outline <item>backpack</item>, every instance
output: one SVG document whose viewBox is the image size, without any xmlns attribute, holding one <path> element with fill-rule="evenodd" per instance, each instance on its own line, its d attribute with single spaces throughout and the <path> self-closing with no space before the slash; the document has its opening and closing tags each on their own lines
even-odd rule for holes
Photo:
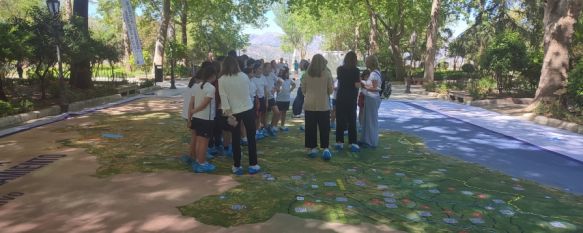
<svg viewBox="0 0 583 233">
<path fill-rule="evenodd" d="M 380 93 L 381 99 L 388 99 L 392 93 L 392 85 L 390 82 L 381 72 L 377 71 L 374 72 L 378 72 L 379 76 L 381 76 L 381 89 Z"/>
</svg>

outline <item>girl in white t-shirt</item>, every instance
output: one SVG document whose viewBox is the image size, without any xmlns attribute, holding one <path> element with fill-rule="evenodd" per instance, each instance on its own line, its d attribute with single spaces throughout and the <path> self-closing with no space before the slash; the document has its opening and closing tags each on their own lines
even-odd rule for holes
<svg viewBox="0 0 583 233">
<path fill-rule="evenodd" d="M 208 66 L 201 69 L 198 75 L 198 82 L 193 85 L 191 89 L 192 92 L 189 104 L 189 115 L 190 117 L 188 125 L 192 130 L 192 137 L 197 139 L 190 145 L 194 151 L 196 156 L 192 166 L 195 173 L 208 173 L 213 172 L 216 168 L 214 165 L 207 162 L 206 157 L 208 147 L 209 139 L 212 135 L 214 127 L 215 109 L 216 109 L 215 96 L 216 88 L 211 84 L 216 78 L 216 71 L 213 66 Z"/>
<path fill-rule="evenodd" d="M 278 121 L 276 121 L 274 127 L 276 127 L 279 121 L 280 123 L 279 130 L 287 133 L 288 129 L 285 125 L 286 116 L 289 109 L 291 97 L 291 92 L 295 89 L 296 85 L 289 77 L 289 68 L 285 67 L 280 71 L 280 77 L 281 77 L 278 81 L 276 86 L 277 92 L 276 105 L 280 112 L 280 115 Z"/>
</svg>

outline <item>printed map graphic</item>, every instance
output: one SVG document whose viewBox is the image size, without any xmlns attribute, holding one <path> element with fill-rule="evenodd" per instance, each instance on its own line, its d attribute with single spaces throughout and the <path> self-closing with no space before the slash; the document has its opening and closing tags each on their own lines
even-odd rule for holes
<svg viewBox="0 0 583 233">
<path fill-rule="evenodd" d="M 507 176 L 474 164 L 431 152 L 418 138 L 396 132 L 382 131 L 381 146 L 375 149 L 364 149 L 359 153 L 351 153 L 346 150 L 334 154 L 331 161 L 307 158 L 303 148 L 304 133 L 298 129 L 302 121 L 291 121 L 290 131 L 258 141 L 259 162 L 265 172 L 252 176 L 246 175 L 235 178 L 241 185 L 220 194 L 206 197 L 184 206 L 177 207 L 186 216 L 191 216 L 206 224 L 217 225 L 225 227 L 266 221 L 278 212 L 300 217 L 353 224 L 365 223 L 382 224 L 410 232 L 583 232 L 583 197 L 542 186 L 536 183 Z M 98 121 L 94 124 L 67 128 L 62 131 L 76 131 L 81 135 L 79 139 L 62 141 L 63 146 L 87 148 L 88 152 L 96 156 L 101 166 L 96 172 L 97 176 L 104 177 L 124 173 L 176 170 L 191 172 L 177 157 L 187 151 L 190 135 L 176 109 L 156 112 L 121 112 L 117 115 L 95 114 Z M 212 161 L 219 168 L 215 174 L 231 176 L 230 171 L 232 164 L 231 158 L 219 157 Z M 162 100 L 158 104 L 178 104 L 170 100 Z M 247 166 L 247 157 L 243 155 L 243 165 Z M 146 99 L 136 104 L 150 104 Z"/>
</svg>

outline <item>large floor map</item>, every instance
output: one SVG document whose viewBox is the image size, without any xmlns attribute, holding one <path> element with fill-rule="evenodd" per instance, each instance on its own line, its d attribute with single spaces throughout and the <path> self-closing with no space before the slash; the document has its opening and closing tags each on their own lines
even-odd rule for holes
<svg viewBox="0 0 583 233">
<path fill-rule="evenodd" d="M 473 164 L 428 151 L 419 139 L 397 132 L 382 131 L 380 148 L 366 149 L 359 153 L 342 152 L 336 153 L 330 162 L 306 158 L 303 148 L 303 133 L 296 127 L 302 122 L 296 121 L 288 133 L 282 133 L 275 137 L 261 140 L 258 145 L 260 162 L 265 172 L 254 176 L 245 175 L 235 178 L 242 185 L 215 196 L 209 196 L 188 205 L 177 207 L 184 215 L 193 217 L 206 224 L 229 226 L 267 221 L 276 213 L 285 213 L 300 217 L 355 224 L 366 222 L 385 225 L 411 232 L 583 232 L 583 197 L 544 187 L 535 183 L 510 177 Z M 101 166 L 97 172 L 97 176 L 109 176 L 122 173 L 139 172 L 154 172 L 166 169 L 191 171 L 176 158 L 187 150 L 189 135 L 176 109 L 170 107 L 163 111 L 151 112 L 145 106 L 152 104 L 182 106 L 171 100 L 142 100 L 126 106 L 126 111 L 121 111 L 114 115 L 100 113 L 90 116 L 97 119 L 90 124 L 63 129 L 67 131 L 78 131 L 82 137 L 62 141 L 63 146 L 87 148 L 89 152 L 97 157 Z M 220 157 L 214 160 L 218 168 L 216 174 L 228 176 L 232 163 L 229 158 Z"/>
</svg>

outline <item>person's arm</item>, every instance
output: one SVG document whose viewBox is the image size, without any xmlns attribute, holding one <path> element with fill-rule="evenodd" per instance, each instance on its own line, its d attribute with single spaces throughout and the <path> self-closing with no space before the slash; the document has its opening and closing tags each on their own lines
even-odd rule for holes
<svg viewBox="0 0 583 233">
<path fill-rule="evenodd" d="M 325 72 L 327 73 L 327 80 L 328 78 L 327 85 L 327 90 L 328 96 L 332 94 L 333 94 L 334 88 L 334 82 L 332 77 L 330 73 L 329 72 Z"/>
<path fill-rule="evenodd" d="M 372 79 L 370 85 L 366 85 L 368 86 L 364 87 L 368 90 L 366 91 L 373 92 L 379 92 L 380 90 L 379 86 L 379 82 L 378 79 Z"/>
<path fill-rule="evenodd" d="M 300 80 L 301 80 L 301 88 L 302 86 L 301 90 L 303 95 L 305 96 L 306 94 L 307 88 L 307 84 L 306 86 L 307 80 L 306 82 L 307 78 L 305 77 L 305 73 L 304 76 L 303 74 Z"/>
<path fill-rule="evenodd" d="M 231 108 L 227 93 L 225 89 L 225 84 L 224 79 L 227 78 L 231 78 L 229 77 L 223 77 L 219 79 L 219 94 L 221 98 L 221 109 L 223 110 L 223 114 L 226 115 L 230 115 L 231 109 Z"/>
<path fill-rule="evenodd" d="M 193 96 L 191 96 L 188 109 L 188 128 L 190 128 L 192 123 L 192 116 L 194 113 L 195 97 Z"/>
<path fill-rule="evenodd" d="M 202 100 L 204 101 L 198 106 L 193 109 L 193 114 L 201 111 L 205 109 L 210 103 L 212 99 L 212 97 L 206 97 Z M 193 98 L 194 100 L 194 97 Z"/>
<path fill-rule="evenodd" d="M 295 82 L 291 82 L 291 86 L 290 93 L 292 93 L 292 92 L 296 87 L 296 86 Z"/>
<path fill-rule="evenodd" d="M 277 93 L 281 92 L 282 85 L 283 83 L 283 79 L 279 78 L 281 79 L 277 79 L 276 85 L 275 88 Z"/>
</svg>

